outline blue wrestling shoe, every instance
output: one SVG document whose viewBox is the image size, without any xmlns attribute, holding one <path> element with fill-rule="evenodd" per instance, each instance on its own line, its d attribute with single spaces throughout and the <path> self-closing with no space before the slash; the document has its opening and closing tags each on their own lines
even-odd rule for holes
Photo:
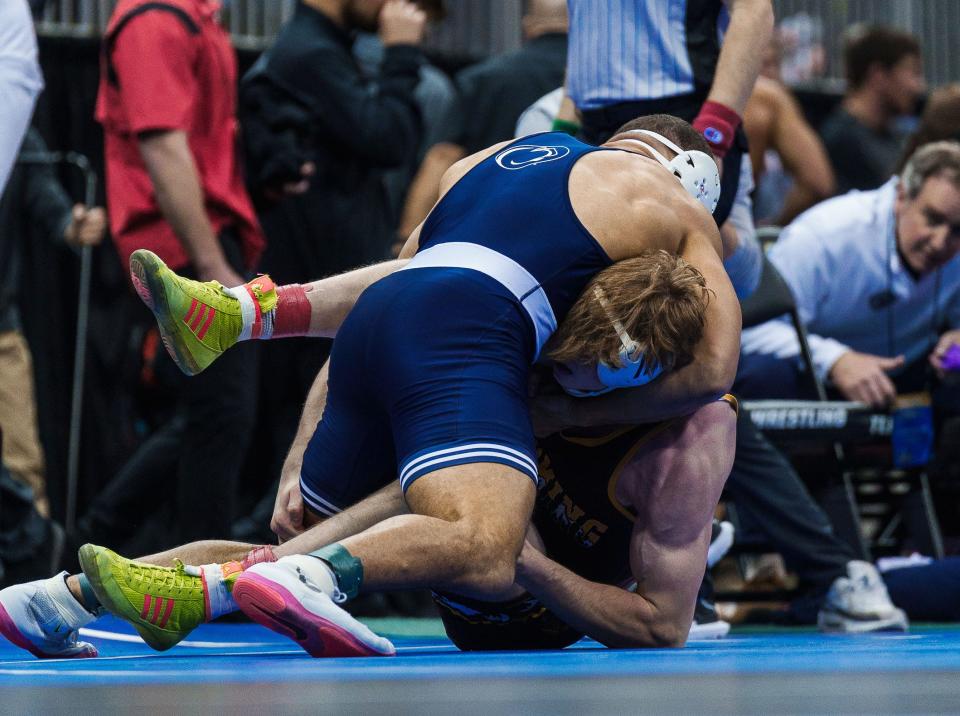
<svg viewBox="0 0 960 716">
<path fill-rule="evenodd" d="M 233 586 L 232 595 L 240 609 L 250 618 L 271 630 L 293 639 L 313 657 L 388 656 L 395 655 L 395 648 L 390 641 L 377 635 L 334 602 L 331 598 L 310 581 L 295 564 L 280 561 L 253 565 L 238 576 Z"/>
<path fill-rule="evenodd" d="M 65 581 L 66 572 L 46 580 L 40 580 L 8 587 L 0 591 L 0 633 L 13 643 L 40 658 L 86 658 L 99 656 L 97 649 L 92 644 L 78 640 L 78 629 L 97 617 L 82 607 L 70 593 Z"/>
</svg>

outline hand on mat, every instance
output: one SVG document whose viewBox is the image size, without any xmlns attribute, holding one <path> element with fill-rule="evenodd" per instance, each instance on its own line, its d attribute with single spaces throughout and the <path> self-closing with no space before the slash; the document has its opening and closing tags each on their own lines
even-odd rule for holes
<svg viewBox="0 0 960 716">
<path fill-rule="evenodd" d="M 847 399 L 864 403 L 876 407 L 884 407 L 892 403 L 897 394 L 896 388 L 886 373 L 902 367 L 905 359 L 903 355 L 891 358 L 850 351 L 838 358 L 830 370 L 829 376 L 834 385 Z"/>
<path fill-rule="evenodd" d="M 303 531 L 304 508 L 299 483 L 300 464 L 288 462 L 284 464 L 271 522 L 271 529 L 278 537 L 281 543 L 293 538 Z"/>
</svg>

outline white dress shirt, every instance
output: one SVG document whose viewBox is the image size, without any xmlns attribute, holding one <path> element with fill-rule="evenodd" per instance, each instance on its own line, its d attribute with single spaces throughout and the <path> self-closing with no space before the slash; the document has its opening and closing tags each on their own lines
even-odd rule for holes
<svg viewBox="0 0 960 716">
<path fill-rule="evenodd" d="M 960 255 L 938 270 L 916 279 L 904 266 L 895 245 L 894 205 L 898 180 L 896 176 L 878 189 L 865 192 L 854 191 L 814 206 L 786 227 L 768 255 L 794 293 L 801 319 L 809 332 L 809 342 L 816 369 L 824 379 L 838 358 L 849 350 L 881 356 L 904 355 L 907 365 L 926 356 L 936 343 L 938 326 L 960 327 Z M 771 354 L 784 359 L 800 355 L 796 334 L 786 319 L 780 319 L 743 331 L 742 352 L 747 359 L 752 354 Z"/>
</svg>

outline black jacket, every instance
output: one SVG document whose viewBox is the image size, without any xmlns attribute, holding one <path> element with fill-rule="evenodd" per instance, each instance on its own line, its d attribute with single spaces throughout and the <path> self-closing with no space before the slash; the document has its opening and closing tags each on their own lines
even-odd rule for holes
<svg viewBox="0 0 960 716">
<path fill-rule="evenodd" d="M 48 152 L 47 146 L 37 131 L 31 128 L 24 138 L 18 159 L 0 202 L 0 331 L 20 329 L 20 321 L 17 300 L 20 284 L 22 242 L 37 237 L 63 241 L 63 234 L 71 219 L 72 202 L 59 182 L 54 166 L 27 160 Z"/>
<path fill-rule="evenodd" d="M 257 201 L 269 245 L 263 266 L 281 280 L 308 280 L 380 259 L 391 240 L 392 228 L 380 170 L 401 165 L 419 147 L 420 121 L 414 94 L 423 54 L 413 46 L 387 47 L 379 76 L 371 80 L 363 75 L 351 53 L 352 37 L 320 12 L 301 3 L 272 46 L 242 80 L 239 105 L 251 192 Z M 300 165 L 307 160 L 315 162 L 316 172 L 306 195 L 284 199 L 274 205 L 265 199 L 263 190 L 297 178 Z"/>
</svg>

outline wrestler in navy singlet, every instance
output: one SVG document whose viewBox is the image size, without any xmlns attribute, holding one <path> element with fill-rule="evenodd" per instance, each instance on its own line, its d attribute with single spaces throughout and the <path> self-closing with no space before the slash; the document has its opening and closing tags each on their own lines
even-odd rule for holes
<svg viewBox="0 0 960 716">
<path fill-rule="evenodd" d="M 334 514 L 399 476 L 404 490 L 416 479 L 435 470 L 466 463 L 491 462 L 508 465 L 537 480 L 536 453 L 527 404 L 527 380 L 530 365 L 592 277 L 612 262 L 575 215 L 568 194 L 568 176 L 578 158 L 598 150 L 563 133 L 546 133 L 521 139 L 478 163 L 455 184 L 432 211 L 421 230 L 419 250 L 405 268 L 373 284 L 361 296 L 337 334 L 331 356 L 328 399 L 324 414 L 305 452 L 301 474 L 302 495 L 308 507 L 321 514 Z"/>
</svg>

